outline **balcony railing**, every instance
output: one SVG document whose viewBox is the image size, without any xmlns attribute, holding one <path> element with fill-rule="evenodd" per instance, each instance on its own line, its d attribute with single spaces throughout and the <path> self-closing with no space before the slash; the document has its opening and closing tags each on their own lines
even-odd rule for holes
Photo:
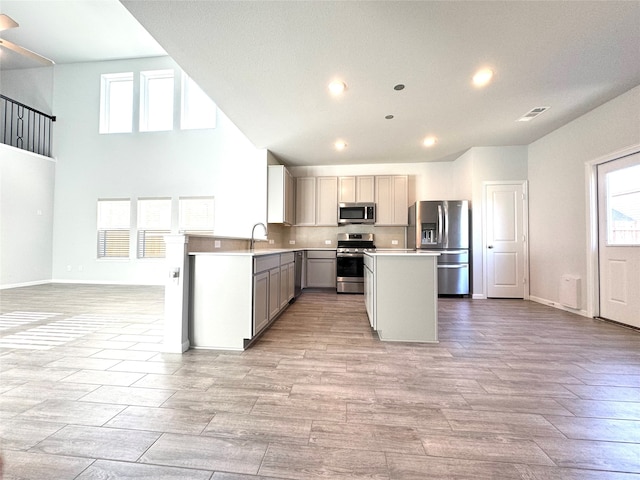
<svg viewBox="0 0 640 480">
<path fill-rule="evenodd" d="M 0 139 L 2 143 L 45 156 L 51 157 L 52 135 L 52 124 L 57 117 L 46 114 L 0 94 Z"/>
</svg>

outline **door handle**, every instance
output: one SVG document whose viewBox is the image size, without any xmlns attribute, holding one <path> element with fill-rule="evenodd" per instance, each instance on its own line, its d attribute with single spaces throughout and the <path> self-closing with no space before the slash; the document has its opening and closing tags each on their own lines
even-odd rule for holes
<svg viewBox="0 0 640 480">
<path fill-rule="evenodd" d="M 495 248 L 492 246 L 494 245 L 490 245 L 486 248 L 491 249 Z"/>
</svg>

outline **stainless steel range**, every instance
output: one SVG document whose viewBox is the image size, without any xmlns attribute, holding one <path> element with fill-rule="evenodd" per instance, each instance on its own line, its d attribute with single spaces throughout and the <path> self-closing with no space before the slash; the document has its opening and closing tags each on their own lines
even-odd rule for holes
<svg viewBox="0 0 640 480">
<path fill-rule="evenodd" d="M 364 293 L 364 270 L 363 257 L 365 251 L 375 251 L 374 238 L 374 234 L 368 233 L 339 233 L 337 240 L 337 293 L 353 293 L 360 294 Z"/>
</svg>

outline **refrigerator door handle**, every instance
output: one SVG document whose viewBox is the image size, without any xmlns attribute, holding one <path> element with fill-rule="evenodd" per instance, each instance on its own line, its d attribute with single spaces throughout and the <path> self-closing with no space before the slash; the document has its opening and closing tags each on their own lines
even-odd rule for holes
<svg viewBox="0 0 640 480">
<path fill-rule="evenodd" d="M 443 243 L 443 224 L 444 222 L 443 209 L 442 205 L 438 205 L 438 233 L 437 244 L 440 244 L 439 245 Z"/>
</svg>

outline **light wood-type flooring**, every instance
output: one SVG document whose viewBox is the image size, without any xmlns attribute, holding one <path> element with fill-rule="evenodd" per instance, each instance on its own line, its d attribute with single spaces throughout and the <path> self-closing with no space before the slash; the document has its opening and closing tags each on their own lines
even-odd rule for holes
<svg viewBox="0 0 640 480">
<path fill-rule="evenodd" d="M 190 350 L 183 355 L 162 353 L 163 325 L 163 288 L 53 284 L 0 291 L 0 441 L 5 464 L 4 479 L 96 480 L 101 479 L 206 480 L 352 479 L 385 480 L 468 479 L 585 480 L 640 479 L 640 332 L 521 300 L 440 299 L 439 311 L 440 344 L 381 343 L 369 328 L 362 297 L 323 291 L 304 292 L 253 347 L 244 352 Z"/>
</svg>

